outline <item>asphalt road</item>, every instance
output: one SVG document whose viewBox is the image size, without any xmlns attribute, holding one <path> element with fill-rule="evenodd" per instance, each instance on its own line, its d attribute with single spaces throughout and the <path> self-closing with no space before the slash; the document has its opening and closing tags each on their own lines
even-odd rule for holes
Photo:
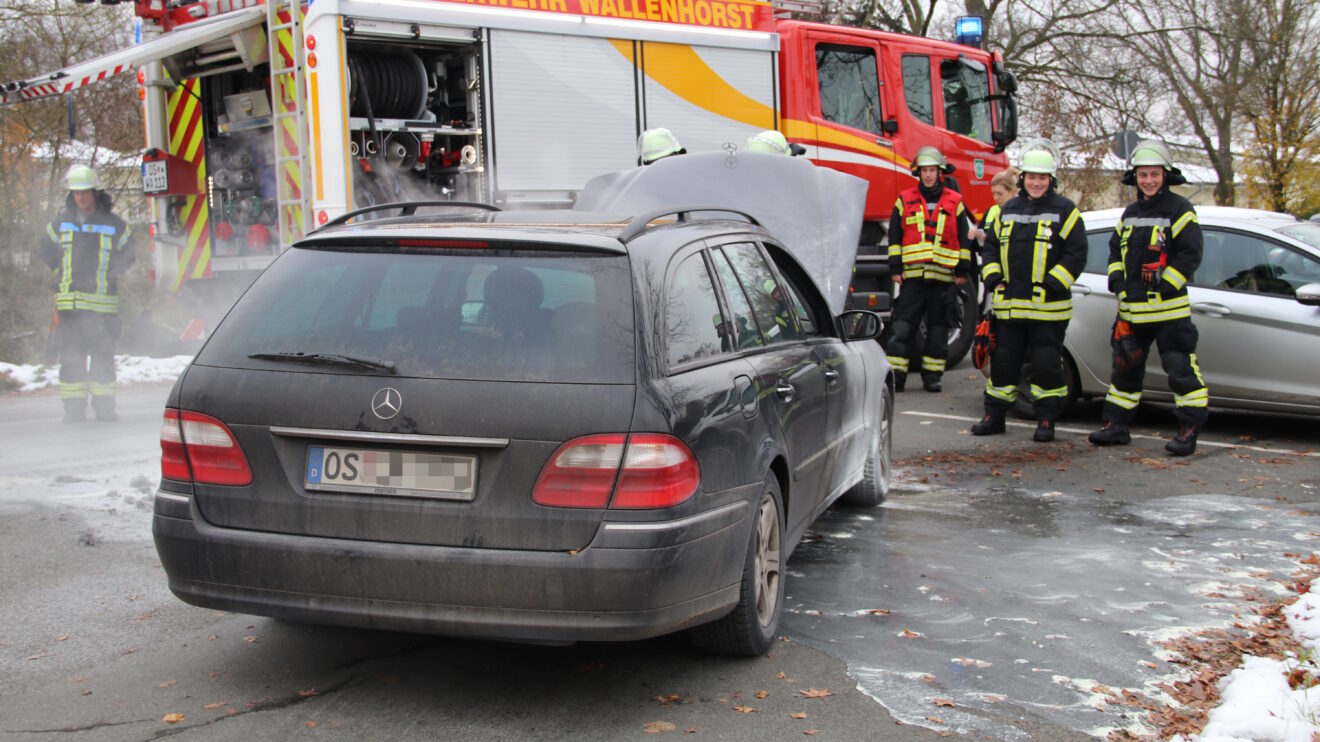
<svg viewBox="0 0 1320 742">
<path fill-rule="evenodd" d="M 767 657 L 748 660 L 704 656 L 678 637 L 635 643 L 540 647 L 303 626 L 189 607 L 170 595 L 149 537 L 151 495 L 158 473 L 156 441 L 164 387 L 125 390 L 118 425 L 62 426 L 51 394 L 0 397 L 0 674 L 0 738 L 8 740 L 284 739 L 300 736 L 340 739 L 651 739 L 654 733 L 727 740 L 795 739 L 810 733 L 836 739 L 928 739 L 950 734 L 980 739 L 1069 739 L 1140 726 L 1140 718 L 1106 703 L 1100 688 L 1152 690 L 1179 670 L 1157 644 L 1161 637 L 1249 617 L 1254 597 L 1272 594 L 1320 533 L 1320 436 L 1311 420 L 1216 413 L 1196 457 L 1170 460 L 1161 447 L 1175 426 L 1166 410 L 1142 410 L 1132 447 L 1095 450 L 1083 438 L 1099 418 L 1094 405 L 1061 422 L 1058 442 L 1033 445 L 1029 421 L 987 440 L 965 433 L 980 413 L 981 378 L 965 364 L 946 375 L 945 394 L 911 391 L 898 396 L 896 488 L 883 509 L 830 511 L 791 559 L 784 638 Z"/>
</svg>

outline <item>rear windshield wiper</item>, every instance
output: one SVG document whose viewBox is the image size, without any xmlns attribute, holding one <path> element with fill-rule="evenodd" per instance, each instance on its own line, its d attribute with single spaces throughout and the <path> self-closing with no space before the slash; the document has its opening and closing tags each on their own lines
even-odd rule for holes
<svg viewBox="0 0 1320 742">
<path fill-rule="evenodd" d="M 395 363 L 391 361 L 369 359 L 346 355 L 294 352 L 279 352 L 277 353 L 255 353 L 247 356 L 252 359 L 295 362 L 300 363 L 343 366 L 379 370 L 383 370 L 391 374 L 397 374 L 397 368 Z"/>
</svg>

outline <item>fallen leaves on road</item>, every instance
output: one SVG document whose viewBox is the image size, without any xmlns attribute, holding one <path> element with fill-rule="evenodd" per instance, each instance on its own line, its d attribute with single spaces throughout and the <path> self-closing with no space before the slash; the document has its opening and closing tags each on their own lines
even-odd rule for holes
<svg viewBox="0 0 1320 742">
<path fill-rule="evenodd" d="M 951 699 L 943 698 L 936 698 L 932 699 L 932 703 L 938 707 L 953 707 L 957 704 Z"/>
<path fill-rule="evenodd" d="M 805 690 L 799 689 L 799 694 L 807 698 L 821 698 L 834 695 L 829 689 L 820 689 L 810 688 Z"/>
<path fill-rule="evenodd" d="M 805 712 L 797 712 L 790 714 L 790 717 L 794 719 L 804 719 L 808 718 L 808 714 Z"/>
<path fill-rule="evenodd" d="M 158 688 L 162 688 L 163 689 L 172 687 L 176 684 L 175 680 L 171 679 L 158 684 Z"/>
<path fill-rule="evenodd" d="M 216 709 L 221 708 L 227 705 L 227 701 L 220 701 L 222 702 L 210 703 L 204 704 L 203 708 L 207 710 L 212 710 Z"/>
<path fill-rule="evenodd" d="M 691 698 L 677 693 L 670 693 L 654 697 L 654 700 L 658 701 L 661 705 L 666 706 L 677 704 L 685 704 L 691 702 Z"/>
<path fill-rule="evenodd" d="M 992 663 L 982 660 L 966 657 L 956 657 L 951 660 L 951 662 L 967 667 L 975 667 L 979 669 L 983 669 L 991 667 Z"/>
<path fill-rule="evenodd" d="M 754 696 L 759 699 L 763 699 L 769 696 L 769 692 L 766 690 L 759 690 L 755 692 Z"/>
<path fill-rule="evenodd" d="M 255 643 L 259 641 L 259 638 L 256 636 L 243 636 L 243 640 L 248 643 Z"/>
<path fill-rule="evenodd" d="M 173 724 L 183 721 L 186 718 L 184 713 L 170 713 L 165 715 L 162 719 L 163 722 Z"/>
<path fill-rule="evenodd" d="M 668 731 L 675 731 L 676 727 L 673 723 L 665 721 L 651 721 L 643 725 L 643 732 L 651 734 L 661 734 Z"/>
<path fill-rule="evenodd" d="M 302 698 L 306 698 L 313 697 L 319 695 L 319 692 L 314 688 L 303 690 L 298 690 L 297 693 L 298 697 Z"/>
<path fill-rule="evenodd" d="M 858 612 L 859 615 L 871 615 L 886 616 L 890 615 L 890 609 L 874 608 L 876 609 L 863 609 Z"/>
<path fill-rule="evenodd" d="M 929 715 L 924 718 L 928 721 L 939 724 L 945 724 L 944 720 L 939 717 L 933 715 Z"/>
<path fill-rule="evenodd" d="M 756 711 L 756 709 L 752 707 L 743 705 L 736 705 L 732 708 L 736 711 L 740 713 L 747 714 L 752 713 Z"/>
<path fill-rule="evenodd" d="M 904 629 L 902 633 L 896 635 L 902 638 L 906 638 L 911 639 L 916 638 L 920 638 L 924 637 L 924 634 L 917 632 L 912 631 L 909 629 Z"/>
</svg>

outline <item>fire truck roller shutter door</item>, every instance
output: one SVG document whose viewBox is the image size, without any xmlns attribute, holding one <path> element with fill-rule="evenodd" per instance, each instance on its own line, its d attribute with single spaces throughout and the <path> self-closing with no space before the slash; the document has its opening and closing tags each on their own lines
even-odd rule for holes
<svg viewBox="0 0 1320 742">
<path fill-rule="evenodd" d="M 420 119 L 425 115 L 428 90 L 428 81 L 425 65 L 417 54 L 409 50 L 389 51 L 371 47 L 361 47 L 350 50 L 350 82 L 351 117 L 364 117 L 368 115 L 367 104 L 369 99 L 371 116 L 377 119 Z"/>
</svg>

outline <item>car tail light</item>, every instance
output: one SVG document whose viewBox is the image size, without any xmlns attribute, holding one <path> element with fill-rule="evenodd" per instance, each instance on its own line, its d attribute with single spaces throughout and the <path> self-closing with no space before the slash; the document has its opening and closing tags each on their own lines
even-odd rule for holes
<svg viewBox="0 0 1320 742">
<path fill-rule="evenodd" d="M 588 436 L 572 440 L 560 446 L 540 473 L 533 491 L 533 501 L 542 505 L 558 507 L 638 509 L 664 508 L 683 502 L 695 493 L 700 481 L 699 469 L 689 449 L 678 439 L 662 434 L 638 434 L 630 437 L 622 434 Z"/>
<path fill-rule="evenodd" d="M 164 414 L 160 437 L 162 452 L 161 466 L 163 478 L 207 484 L 243 486 L 251 483 L 252 477 L 248 462 L 233 434 L 224 423 L 212 417 L 196 412 L 167 409 Z"/>
</svg>

